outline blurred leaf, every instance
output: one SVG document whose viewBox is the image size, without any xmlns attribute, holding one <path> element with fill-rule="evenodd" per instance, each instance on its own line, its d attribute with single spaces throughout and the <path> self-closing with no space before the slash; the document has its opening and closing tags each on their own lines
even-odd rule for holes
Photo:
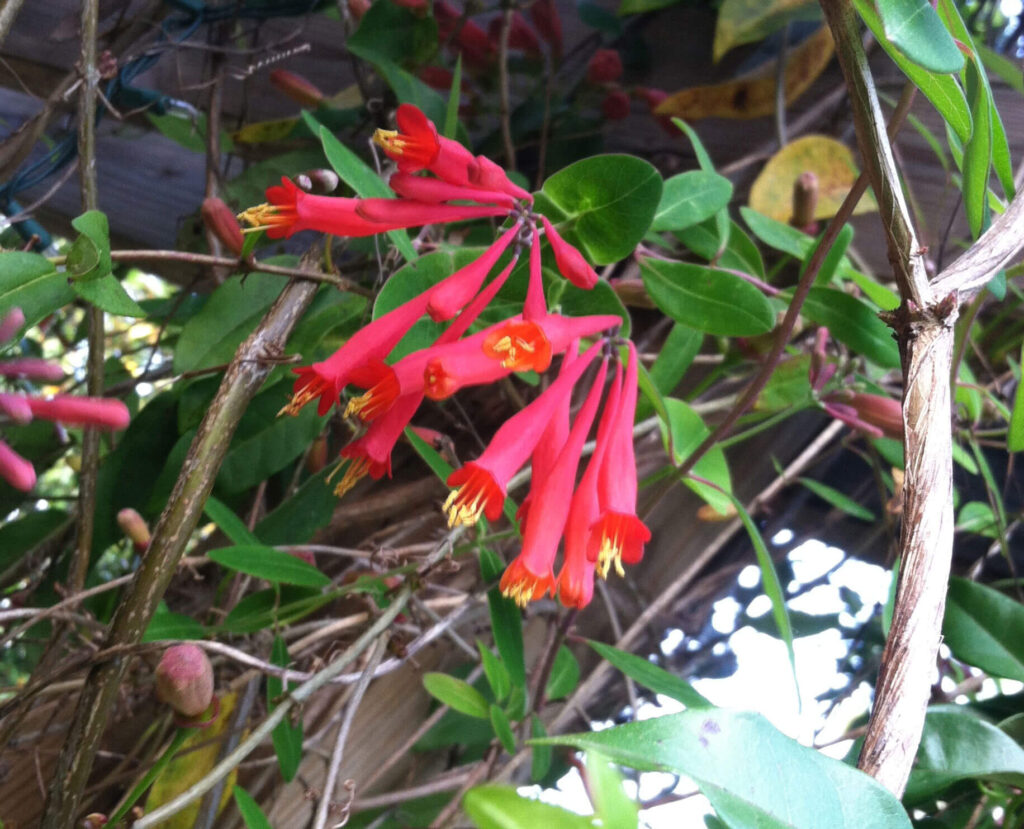
<svg viewBox="0 0 1024 829">
<path fill-rule="evenodd" d="M 944 640 L 956 658 L 996 676 L 1024 681 L 1024 638 L 1019 634 L 1024 628 L 1024 605 L 992 588 L 954 576 L 950 581 L 943 627 Z"/>
<path fill-rule="evenodd" d="M 213 561 L 230 569 L 272 582 L 312 587 L 321 587 L 330 584 L 330 579 L 315 567 L 288 553 L 282 552 L 270 547 L 251 545 L 240 545 L 208 551 L 208 557 Z"/>
<path fill-rule="evenodd" d="M 1024 346 L 1022 346 L 1020 363 L 1017 365 L 1020 369 L 1011 417 L 1009 424 L 1007 439 L 1007 451 L 1012 452 L 1018 452 L 1024 449 Z"/>
<path fill-rule="evenodd" d="M 568 745 L 582 750 L 597 750 L 616 763 L 643 770 L 666 770 L 689 776 L 699 786 L 721 819 L 731 826 L 788 829 L 910 829 L 910 820 L 899 801 L 876 781 L 857 770 L 784 736 L 759 714 L 718 709 L 696 709 L 590 733 L 531 740 L 530 744 Z"/>
<path fill-rule="evenodd" d="M 776 321 L 770 303 L 759 289 L 745 280 L 731 273 L 698 264 L 643 258 L 640 263 L 643 280 L 648 293 L 660 309 L 678 322 L 700 331 L 725 336 L 755 336 L 770 331 Z"/>
<path fill-rule="evenodd" d="M 507 697 L 511 689 L 511 680 L 507 670 L 501 660 L 488 648 L 478 640 L 476 644 L 481 657 L 481 663 L 490 688 L 496 700 L 500 702 Z"/>
<path fill-rule="evenodd" d="M 809 172 L 816 174 L 818 184 L 818 197 L 814 214 L 814 219 L 825 219 L 834 216 L 856 180 L 858 173 L 851 151 L 842 143 L 825 135 L 807 135 L 790 142 L 770 158 L 752 185 L 749 200 L 750 208 L 779 222 L 788 223 L 792 218 L 794 184 L 802 173 Z M 869 191 L 859 201 L 854 210 L 855 215 L 877 210 L 877 204 Z"/>
<path fill-rule="evenodd" d="M 963 168 L 963 197 L 965 210 L 972 237 L 978 239 L 986 224 L 988 188 L 992 155 L 993 139 L 989 91 L 981 77 L 982 71 L 973 60 L 968 63 L 966 74 L 967 99 L 971 108 L 974 130 L 969 141 L 964 145 Z"/>
<path fill-rule="evenodd" d="M 591 820 L 555 806 L 522 797 L 511 787 L 489 785 L 472 788 L 465 796 L 462 805 L 465 812 L 479 829 L 553 829 L 578 829 L 595 826 Z"/>
<path fill-rule="evenodd" d="M 423 675 L 423 684 L 428 693 L 436 699 L 454 710 L 469 716 L 486 720 L 490 719 L 489 705 L 483 695 L 466 682 L 444 673 L 430 672 Z"/>
<path fill-rule="evenodd" d="M 110 314 L 138 318 L 145 317 L 146 313 L 128 293 L 116 277 L 109 273 L 104 276 L 88 281 L 75 281 L 71 283 L 71 287 L 75 294 L 84 299 L 91 304 Z"/>
<path fill-rule="evenodd" d="M 272 740 L 283 779 L 288 783 L 294 779 L 302 759 L 303 731 L 303 723 L 300 715 L 293 724 L 287 716 L 273 729 Z M 274 711 L 285 691 L 284 682 L 277 677 L 268 674 L 266 681 L 268 712 Z M 289 667 L 289 657 L 286 644 L 279 634 L 274 637 L 271 653 L 271 663 L 280 667 Z M 289 681 L 288 690 L 294 688 L 298 683 Z"/>
<path fill-rule="evenodd" d="M 671 698 L 691 708 L 708 708 L 713 707 L 711 703 L 683 679 L 668 672 L 640 656 L 594 640 L 586 640 L 588 644 L 603 658 L 624 674 L 651 691 Z"/>
<path fill-rule="evenodd" d="M 580 666 L 574 655 L 566 646 L 562 645 L 558 648 L 553 666 L 546 685 L 545 695 L 548 700 L 557 700 L 567 696 L 576 688 L 580 677 Z"/>
<path fill-rule="evenodd" d="M 346 48 L 354 54 L 372 63 L 384 59 L 400 64 L 417 65 L 429 59 L 436 52 L 438 43 L 438 28 L 434 17 L 416 14 L 412 9 L 386 2 L 372 4 L 359 22 L 358 29 L 346 39 Z"/>
<path fill-rule="evenodd" d="M 717 63 L 729 50 L 737 46 L 762 40 L 791 22 L 821 20 L 820 8 L 814 0 L 724 0 L 719 10 L 713 47 L 713 61 Z"/>
<path fill-rule="evenodd" d="M 485 584 L 495 584 L 487 592 L 492 631 L 497 648 L 514 686 L 524 687 L 526 679 L 525 672 L 525 663 L 521 613 L 514 601 L 502 595 L 496 583 L 505 568 L 500 558 L 488 547 L 480 546 L 479 551 L 481 576 Z"/>
<path fill-rule="evenodd" d="M 962 532 L 971 532 L 995 539 L 999 537 L 998 523 L 990 505 L 986 503 L 977 501 L 971 501 L 963 504 L 960 508 L 955 529 Z"/>
<path fill-rule="evenodd" d="M 710 433 L 700 416 L 684 401 L 667 397 L 664 402 L 669 418 L 668 424 L 661 423 L 662 438 L 668 452 L 671 446 L 673 463 L 678 466 L 683 463 Z M 714 446 L 700 459 L 692 470 L 692 474 L 718 485 L 712 486 L 688 476 L 684 481 L 685 485 L 697 494 L 721 514 L 728 514 L 731 504 L 730 497 L 727 493 L 731 492 L 731 479 L 728 465 L 722 446 Z"/>
<path fill-rule="evenodd" d="M 986 70 L 997 77 L 1019 94 L 1024 95 L 1024 75 L 1017 64 L 1012 60 L 979 42 L 976 46 L 976 50 Z"/>
<path fill-rule="evenodd" d="M 27 513 L 21 518 L 5 521 L 0 527 L 0 574 L 18 561 L 27 553 L 48 538 L 65 528 L 70 520 L 70 515 L 62 510 L 46 509 Z"/>
<path fill-rule="evenodd" d="M 816 480 L 800 476 L 799 482 L 816 495 L 838 509 L 858 519 L 869 522 L 875 522 L 875 514 L 844 494 L 833 488 Z"/>
<path fill-rule="evenodd" d="M 190 640 L 201 639 L 206 635 L 206 631 L 202 624 L 189 616 L 169 611 L 165 603 L 161 601 L 141 639 L 144 643 L 167 640 Z"/>
<path fill-rule="evenodd" d="M 551 766 L 553 750 L 550 746 L 540 745 L 531 747 L 531 764 L 530 781 L 535 782 L 542 780 L 548 773 Z M 531 714 L 531 737 L 535 738 L 548 736 L 542 720 L 535 714 Z"/>
<path fill-rule="evenodd" d="M 964 67 L 964 57 L 929 0 L 876 0 L 875 6 L 882 21 L 885 34 L 889 41 L 909 59 L 918 65 L 937 73 L 957 73 Z"/>
<path fill-rule="evenodd" d="M 978 718 L 959 706 L 931 707 L 926 716 L 924 730 L 914 766 L 904 795 L 906 802 L 913 804 L 941 792 L 953 783 L 961 780 L 976 779 L 1003 783 L 1018 787 L 1024 785 L 1024 750 L 1006 734 L 993 725 Z"/>
<path fill-rule="evenodd" d="M 541 192 L 562 215 L 549 217 L 567 241 L 580 247 L 592 264 L 601 265 L 613 263 L 631 254 L 651 225 L 661 197 L 662 181 L 656 169 L 644 160 L 629 155 L 603 155 L 585 159 L 559 171 L 546 180 Z"/>
<path fill-rule="evenodd" d="M 203 511 L 235 545 L 260 545 L 260 539 L 250 531 L 243 521 L 235 514 L 233 510 L 221 501 L 213 496 L 209 496 Z"/>
<path fill-rule="evenodd" d="M 780 412 L 794 407 L 806 405 L 811 401 L 811 388 L 808 376 L 810 364 L 810 355 L 803 355 L 783 360 L 777 366 L 755 403 L 755 410 L 765 412 Z"/>
<path fill-rule="evenodd" d="M 559 277 L 557 281 L 552 283 L 552 289 L 549 299 L 549 310 L 553 312 L 557 311 L 567 316 L 606 315 L 618 315 L 623 321 L 617 336 L 628 338 L 631 332 L 631 321 L 629 313 L 611 285 L 605 281 L 600 281 L 590 290 L 582 289 Z"/>
<path fill-rule="evenodd" d="M 489 709 L 489 716 L 491 724 L 495 734 L 505 749 L 510 755 L 514 755 L 516 751 L 516 741 L 508 717 L 503 710 L 494 704 L 490 704 Z"/>
<path fill-rule="evenodd" d="M 900 366 L 899 351 L 891 329 L 879 319 L 875 312 L 863 301 L 841 291 L 830 288 L 815 287 L 810 290 L 801 312 L 807 319 L 828 328 L 833 337 L 882 368 L 896 368 Z"/>
<path fill-rule="evenodd" d="M 335 596 L 311 588 L 283 586 L 258 591 L 242 598 L 220 626 L 221 631 L 240 634 L 256 632 L 277 625 L 284 625 L 298 620 L 335 600 Z"/>
<path fill-rule="evenodd" d="M 710 117 L 749 119 L 771 115 L 775 112 L 777 61 L 771 61 L 751 72 L 727 82 L 684 89 L 672 94 L 657 107 L 655 114 L 661 116 L 678 116 L 690 121 Z M 829 28 L 823 25 L 817 32 L 788 53 L 784 78 L 785 103 L 789 105 L 802 95 L 822 72 L 832 57 L 834 46 Z"/>
<path fill-rule="evenodd" d="M 585 760 L 590 793 L 593 800 L 596 814 L 603 827 L 638 827 L 638 806 L 623 790 L 622 777 L 605 756 L 598 752 L 588 750 Z"/>
<path fill-rule="evenodd" d="M 233 789 L 233 794 L 236 805 L 242 817 L 247 829 L 272 829 L 271 824 L 255 800 L 241 786 L 235 785 Z"/>
<path fill-rule="evenodd" d="M 623 16 L 635 14 L 640 14 L 675 5 L 681 4 L 684 0 L 622 0 L 616 14 Z M 580 5 L 592 6 L 595 4 L 589 3 Z"/>
<path fill-rule="evenodd" d="M 318 135 L 323 146 L 324 153 L 332 167 L 342 180 L 347 184 L 362 198 L 395 198 L 395 195 L 375 171 L 337 139 L 328 128 L 320 124 L 312 114 L 304 112 L 303 117 L 314 133 Z M 387 231 L 387 234 L 406 261 L 412 261 L 418 257 L 405 229 Z M 388 3 L 378 3 L 377 8 L 398 8 Z"/>
<path fill-rule="evenodd" d="M 650 229 L 654 231 L 679 230 L 706 220 L 728 204 L 733 192 L 732 182 L 717 173 L 701 170 L 691 170 L 665 180 L 661 198 Z"/>
<path fill-rule="evenodd" d="M 25 252 L 0 252 L 0 318 L 4 317 L 12 308 L 20 307 L 26 319 L 23 330 L 36 324 L 46 316 L 72 301 L 74 295 L 69 285 L 67 276 L 57 272 L 53 264 L 41 255 Z"/>
<path fill-rule="evenodd" d="M 445 138 L 455 139 L 458 126 L 458 111 L 461 98 L 462 84 L 462 57 L 460 52 L 456 59 L 452 77 L 452 82 L 448 97 L 442 134 Z"/>
<path fill-rule="evenodd" d="M 256 535 L 269 545 L 303 543 L 310 540 L 315 532 L 328 524 L 338 501 L 326 479 L 331 472 L 331 468 L 325 468 L 305 481 L 293 495 L 279 505 L 256 525 Z"/>
<path fill-rule="evenodd" d="M 200 112 L 184 117 L 177 115 L 158 115 L 148 110 L 145 114 L 152 125 L 163 135 L 191 152 L 205 154 L 207 126 L 205 113 Z M 232 149 L 231 138 L 222 132 L 220 139 L 220 148 L 222 153 L 230 153 Z"/>
<path fill-rule="evenodd" d="M 909 79 L 919 88 L 962 141 L 968 141 L 973 130 L 971 114 L 963 91 L 956 77 L 943 73 L 935 73 L 916 64 L 903 55 L 886 37 L 882 22 L 871 0 L 853 0 L 854 6 L 878 42 Z"/>
</svg>

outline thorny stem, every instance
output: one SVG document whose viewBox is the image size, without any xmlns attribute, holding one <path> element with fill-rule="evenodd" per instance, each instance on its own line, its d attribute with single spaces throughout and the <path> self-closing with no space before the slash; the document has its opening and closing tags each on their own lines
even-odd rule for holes
<svg viewBox="0 0 1024 829">
<path fill-rule="evenodd" d="M 267 359 L 281 352 L 288 336 L 317 289 L 313 282 L 294 281 L 286 287 L 254 332 L 241 344 L 191 445 L 175 487 L 154 530 L 152 542 L 131 586 L 111 623 L 105 646 L 133 645 L 140 640 L 177 567 L 180 558 L 199 519 L 239 420 L 272 368 Z M 56 766 L 42 823 L 43 829 L 65 829 L 73 824 L 77 809 L 129 660 L 121 656 L 90 670 Z"/>
</svg>

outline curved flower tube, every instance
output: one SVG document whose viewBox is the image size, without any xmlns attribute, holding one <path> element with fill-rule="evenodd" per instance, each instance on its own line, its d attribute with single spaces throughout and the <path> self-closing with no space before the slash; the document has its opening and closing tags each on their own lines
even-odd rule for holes
<svg viewBox="0 0 1024 829">
<path fill-rule="evenodd" d="M 344 475 L 335 488 L 334 493 L 339 497 L 343 496 L 362 478 L 367 475 L 376 480 L 386 474 L 391 477 L 391 455 L 394 447 L 422 401 L 422 394 L 412 394 L 400 397 L 384 416 L 373 422 L 365 434 L 350 443 L 340 451 L 341 457 L 350 461 Z"/>
<path fill-rule="evenodd" d="M 554 253 L 558 269 L 563 276 L 576 286 L 587 290 L 592 289 L 596 284 L 599 278 L 596 272 L 586 261 L 578 249 L 565 241 L 546 217 L 541 216 L 546 235 Z"/>
<path fill-rule="evenodd" d="M 504 233 L 488 248 L 486 252 L 471 263 L 456 271 L 431 290 L 427 310 L 434 321 L 442 321 L 453 318 L 479 291 L 487 275 L 519 232 L 521 226 L 518 223 Z"/>
<path fill-rule="evenodd" d="M 269 202 L 249 208 L 238 215 L 239 220 L 249 224 L 248 232 L 264 229 L 270 239 L 287 238 L 302 230 L 314 230 L 344 237 L 362 237 L 376 234 L 389 229 L 356 213 L 361 200 L 352 198 L 311 195 L 300 189 L 288 177 L 282 177 L 281 185 L 269 187 L 265 192 Z"/>
</svg>

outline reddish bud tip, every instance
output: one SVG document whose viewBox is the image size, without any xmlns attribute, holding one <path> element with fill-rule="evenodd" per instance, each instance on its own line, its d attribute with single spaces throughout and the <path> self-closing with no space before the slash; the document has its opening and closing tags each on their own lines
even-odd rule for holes
<svg viewBox="0 0 1024 829">
<path fill-rule="evenodd" d="M 312 551 L 304 549 L 288 549 L 288 554 L 312 566 L 316 567 L 316 562 L 315 555 Z"/>
<path fill-rule="evenodd" d="M 301 75 L 282 69 L 270 71 L 269 77 L 271 85 L 291 99 L 302 106 L 312 108 L 318 107 L 325 98 L 324 94 L 313 84 Z"/>
<path fill-rule="evenodd" d="M 148 549 L 151 539 L 151 533 L 147 522 L 137 511 L 131 508 L 124 508 L 117 513 L 117 522 L 123 533 L 132 541 L 134 549 L 140 553 Z"/>
<path fill-rule="evenodd" d="M 244 243 L 244 236 L 234 213 L 226 203 L 217 197 L 209 197 L 203 200 L 200 213 L 205 225 L 227 249 L 237 256 L 241 255 Z"/>
<path fill-rule="evenodd" d="M 628 117 L 630 113 L 630 103 L 628 95 L 624 92 L 620 90 L 616 90 L 609 93 L 603 101 L 601 107 L 604 117 L 608 120 L 622 120 Z"/>
<path fill-rule="evenodd" d="M 590 61 L 587 68 L 586 78 L 589 83 L 597 85 L 605 84 L 617 81 L 622 76 L 623 70 L 621 59 L 617 51 L 613 49 L 600 49 L 595 52 Z"/>
<path fill-rule="evenodd" d="M 194 718 L 199 716 L 209 708 L 213 700 L 214 680 L 212 667 L 204 651 L 196 644 L 184 643 L 170 647 L 164 651 L 156 671 L 156 696 L 184 717 Z"/>
</svg>

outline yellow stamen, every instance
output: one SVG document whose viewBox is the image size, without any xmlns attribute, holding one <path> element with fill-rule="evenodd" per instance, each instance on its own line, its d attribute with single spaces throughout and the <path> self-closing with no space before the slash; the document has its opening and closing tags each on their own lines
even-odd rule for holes
<svg viewBox="0 0 1024 829">
<path fill-rule="evenodd" d="M 297 215 L 294 207 L 285 205 L 275 205 L 264 203 L 249 208 L 237 215 L 238 220 L 247 223 L 250 227 L 243 229 L 243 233 L 255 232 L 275 227 L 289 225 L 295 222 Z"/>
<path fill-rule="evenodd" d="M 450 529 L 456 526 L 471 526 L 478 522 L 485 508 L 485 494 L 484 490 L 478 490 L 475 497 L 472 501 L 467 501 L 463 493 L 463 488 L 451 491 L 442 508 L 448 514 L 448 525 Z"/>
<path fill-rule="evenodd" d="M 625 576 L 621 558 L 622 552 L 622 544 L 616 533 L 614 537 L 603 536 L 596 569 L 602 579 L 606 579 L 610 567 L 613 563 L 617 574 L 621 577 Z"/>
<path fill-rule="evenodd" d="M 351 459 L 344 475 L 334 489 L 335 496 L 342 497 L 356 485 L 361 479 L 367 475 L 370 469 L 370 462 L 368 458 L 361 457 Z M 329 482 L 341 464 L 335 469 L 328 478 Z"/>
<path fill-rule="evenodd" d="M 506 335 L 493 344 L 492 348 L 494 352 L 507 355 L 502 360 L 502 366 L 505 368 L 513 368 L 518 364 L 521 351 L 530 354 L 535 353 L 536 349 L 533 345 L 526 340 L 520 337 L 511 335 Z"/>
<path fill-rule="evenodd" d="M 382 148 L 396 154 L 401 155 L 403 149 L 407 142 L 398 131 L 393 130 L 377 129 L 373 136 L 373 142 Z"/>
</svg>

